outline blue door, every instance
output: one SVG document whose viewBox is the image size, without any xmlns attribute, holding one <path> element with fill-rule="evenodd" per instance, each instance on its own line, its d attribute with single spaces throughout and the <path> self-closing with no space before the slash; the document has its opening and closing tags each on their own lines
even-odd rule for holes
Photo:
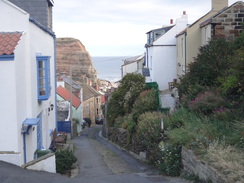
<svg viewBox="0 0 244 183">
<path fill-rule="evenodd" d="M 42 114 L 41 112 L 38 116 L 38 117 L 40 120 L 38 124 L 37 125 L 37 149 L 42 149 Z"/>
</svg>

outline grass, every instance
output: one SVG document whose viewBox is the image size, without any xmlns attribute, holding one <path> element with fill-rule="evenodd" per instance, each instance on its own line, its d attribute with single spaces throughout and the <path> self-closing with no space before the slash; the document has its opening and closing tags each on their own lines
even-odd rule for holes
<svg viewBox="0 0 244 183">
<path fill-rule="evenodd" d="M 232 120 L 227 119 L 221 120 L 212 116 L 206 116 L 193 113 L 185 109 L 180 109 L 171 116 L 169 116 L 164 120 L 166 125 L 165 134 L 167 134 L 168 139 L 168 143 L 176 145 L 178 144 L 183 145 L 190 149 L 194 150 L 195 154 L 198 158 L 202 158 L 212 166 L 226 176 L 229 182 L 235 182 L 239 183 L 244 182 L 244 138 L 244 123 L 243 119 L 236 118 Z"/>
<path fill-rule="evenodd" d="M 233 182 L 240 183 L 244 182 L 244 152 L 239 150 L 232 146 L 225 146 L 215 143 L 214 143 L 209 146 L 207 153 L 205 157 L 206 161 L 212 166 L 223 174 L 229 182 Z"/>
</svg>

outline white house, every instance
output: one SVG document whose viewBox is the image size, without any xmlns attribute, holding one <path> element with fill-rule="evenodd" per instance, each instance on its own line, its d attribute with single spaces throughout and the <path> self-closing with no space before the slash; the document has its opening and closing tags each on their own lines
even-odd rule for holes
<svg viewBox="0 0 244 183">
<path fill-rule="evenodd" d="M 168 83 L 172 81 L 177 78 L 176 63 L 177 65 L 176 52 L 176 35 L 181 31 L 186 28 L 188 20 L 186 13 L 184 12 L 181 18 L 177 19 L 176 24 L 168 26 L 164 26 L 161 28 L 152 30 L 147 33 L 147 43 L 145 46 L 146 48 L 145 65 L 149 70 L 151 76 L 145 78 L 147 82 L 157 82 L 161 91 L 169 88 Z"/>
<path fill-rule="evenodd" d="M 142 72 L 144 61 L 145 54 L 143 54 L 141 55 L 125 59 L 124 62 L 125 63 L 121 66 L 122 70 L 122 77 L 123 77 L 128 73 L 138 73 L 142 74 Z"/>
<path fill-rule="evenodd" d="M 36 149 L 48 149 L 52 141 L 52 133 L 56 126 L 56 104 L 55 69 L 55 36 L 52 31 L 30 17 L 28 13 L 6 0 L 0 0 L 0 5 L 1 9 L 0 14 L 1 19 L 0 26 L 0 102 L 0 160 L 12 163 L 20 166 L 34 159 Z"/>
</svg>

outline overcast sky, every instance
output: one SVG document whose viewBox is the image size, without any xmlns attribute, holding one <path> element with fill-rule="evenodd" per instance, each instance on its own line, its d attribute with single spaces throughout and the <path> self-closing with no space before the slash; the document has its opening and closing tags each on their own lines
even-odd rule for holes
<svg viewBox="0 0 244 183">
<path fill-rule="evenodd" d="M 146 44 L 146 32 L 160 27 L 164 25 L 169 25 L 170 19 L 174 20 L 182 15 L 183 11 L 186 11 L 188 15 L 188 21 L 190 24 L 211 10 L 211 0 L 56 0 L 53 8 L 54 18 L 54 31 L 57 37 L 72 37 L 80 40 L 85 46 L 91 56 L 133 56 L 141 54 L 145 51 L 144 45 Z M 229 5 L 230 5 L 238 0 L 229 0 Z"/>
</svg>

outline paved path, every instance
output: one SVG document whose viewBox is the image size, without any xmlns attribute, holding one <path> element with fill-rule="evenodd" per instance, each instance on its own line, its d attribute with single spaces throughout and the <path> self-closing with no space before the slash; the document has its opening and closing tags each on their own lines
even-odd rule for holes
<svg viewBox="0 0 244 183">
<path fill-rule="evenodd" d="M 40 183 L 48 182 L 57 183 L 127 183 L 186 183 L 186 181 L 179 178 L 174 178 L 164 177 L 156 174 L 158 173 L 147 165 L 137 160 L 130 155 L 126 152 L 117 148 L 108 142 L 104 139 L 98 136 L 98 132 L 100 131 L 101 127 L 97 126 L 98 127 L 90 128 L 85 131 L 78 137 L 73 140 L 73 142 L 76 147 L 75 153 L 78 159 L 78 164 L 79 168 L 78 175 L 73 178 L 69 178 L 58 174 L 53 174 L 49 173 L 32 171 L 23 169 L 6 163 L 0 162 L 0 183 L 27 183 L 31 182 Z"/>
</svg>

